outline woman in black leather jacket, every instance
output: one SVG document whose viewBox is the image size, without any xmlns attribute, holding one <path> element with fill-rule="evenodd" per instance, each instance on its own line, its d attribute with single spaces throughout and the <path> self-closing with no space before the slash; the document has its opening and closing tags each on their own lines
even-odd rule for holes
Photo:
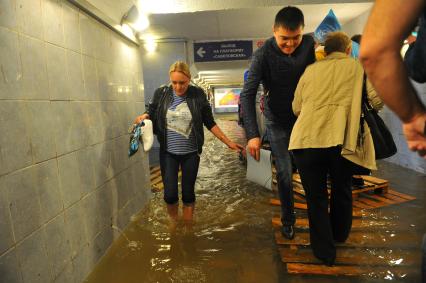
<svg viewBox="0 0 426 283">
<path fill-rule="evenodd" d="M 183 216 L 184 220 L 192 220 L 195 199 L 194 186 L 197 175 L 204 138 L 203 125 L 231 149 L 239 152 L 243 150 L 242 146 L 230 140 L 215 123 L 211 107 L 203 90 L 190 84 L 191 75 L 187 64 L 178 60 L 170 66 L 169 72 L 171 85 L 158 88 L 149 104 L 147 112 L 135 118 L 135 123 L 139 124 L 143 119 L 152 119 L 154 131 L 160 144 L 160 165 L 164 188 L 164 199 L 168 206 L 169 215 L 176 220 L 178 213 L 178 172 L 180 166 L 182 171 L 182 188 Z"/>
</svg>

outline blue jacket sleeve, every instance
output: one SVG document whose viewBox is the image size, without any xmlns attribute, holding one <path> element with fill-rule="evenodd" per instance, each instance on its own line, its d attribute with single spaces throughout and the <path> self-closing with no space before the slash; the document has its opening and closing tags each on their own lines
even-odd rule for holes
<svg viewBox="0 0 426 283">
<path fill-rule="evenodd" d="M 422 83 L 426 83 L 426 19 L 423 15 L 420 21 L 420 27 L 418 33 L 417 38 L 415 42 L 411 44 L 405 55 L 404 59 L 407 69 L 409 76 L 417 82 Z"/>
<path fill-rule="evenodd" d="M 251 64 L 246 82 L 244 84 L 243 90 L 240 95 L 240 101 L 243 114 L 243 118 L 244 126 L 246 132 L 246 136 L 247 140 L 249 140 L 256 137 L 260 137 L 256 116 L 256 97 L 259 85 L 262 80 L 263 76 L 263 72 L 262 68 L 263 62 L 263 49 L 259 48 L 253 55 L 252 63 Z"/>
</svg>

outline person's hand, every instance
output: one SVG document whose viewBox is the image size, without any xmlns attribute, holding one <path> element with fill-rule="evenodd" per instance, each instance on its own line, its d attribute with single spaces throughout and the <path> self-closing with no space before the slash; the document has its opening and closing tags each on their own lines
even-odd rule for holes
<svg viewBox="0 0 426 283">
<path fill-rule="evenodd" d="M 250 154 L 255 160 L 259 161 L 260 155 L 260 153 L 261 141 L 259 137 L 254 137 L 256 138 L 253 138 L 248 141 L 247 148 Z"/>
<path fill-rule="evenodd" d="M 426 159 L 426 113 L 424 113 L 414 117 L 413 119 L 406 123 L 403 123 L 403 131 L 407 141 L 409 149 L 413 151 L 417 151 L 419 155 Z"/>
<path fill-rule="evenodd" d="M 228 147 L 232 150 L 239 152 L 243 152 L 243 155 L 245 155 L 244 150 L 245 152 L 245 148 L 243 146 L 232 141 L 230 143 L 229 141 Z"/>
<path fill-rule="evenodd" d="M 142 115 L 136 117 L 134 121 L 134 124 L 140 124 L 140 122 L 148 118 L 149 115 L 145 113 L 146 114 L 142 114 Z"/>
</svg>

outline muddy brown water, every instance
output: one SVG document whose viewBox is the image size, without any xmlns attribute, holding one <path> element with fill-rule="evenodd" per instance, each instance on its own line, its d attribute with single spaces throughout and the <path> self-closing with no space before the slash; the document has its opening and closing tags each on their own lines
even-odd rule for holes
<svg viewBox="0 0 426 283">
<path fill-rule="evenodd" d="M 196 194 L 197 198 L 193 222 L 184 222 L 181 218 L 181 206 L 178 221 L 174 222 L 169 219 L 162 197 L 162 193 L 156 193 L 147 206 L 135 217 L 122 236 L 115 242 L 85 281 L 89 283 L 177 282 L 387 282 L 420 282 L 420 246 L 422 234 L 426 232 L 426 214 L 425 203 L 426 195 L 425 176 L 403 168 L 386 163 L 380 164 L 379 176 L 389 179 L 393 188 L 415 196 L 418 200 L 366 212 L 373 226 L 376 221 L 393 223 L 386 228 L 381 227 L 373 231 L 384 241 L 391 241 L 394 236 L 401 234 L 413 236 L 407 246 L 392 247 L 381 249 L 370 248 L 363 251 L 388 263 L 361 277 L 297 275 L 288 274 L 279 254 L 275 241 L 271 218 L 279 212 L 279 208 L 270 205 L 271 192 L 247 181 L 245 177 L 245 165 L 240 162 L 237 155 L 229 150 L 209 133 L 206 133 L 206 139 L 196 186 Z M 243 144 L 245 138 L 242 129 L 233 121 L 219 120 L 219 125 L 230 138 Z M 404 264 L 409 258 L 411 262 L 409 267 Z M 299 211 L 299 217 L 305 213 Z"/>
</svg>

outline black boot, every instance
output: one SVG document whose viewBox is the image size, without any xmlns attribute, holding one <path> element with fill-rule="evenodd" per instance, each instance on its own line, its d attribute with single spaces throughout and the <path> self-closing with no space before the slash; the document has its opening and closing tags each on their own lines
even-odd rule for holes
<svg viewBox="0 0 426 283">
<path fill-rule="evenodd" d="M 294 238 L 295 232 L 294 234 L 294 229 L 293 225 L 283 225 L 281 229 L 281 233 L 283 236 L 284 237 L 291 240 L 292 239 Z"/>
</svg>

